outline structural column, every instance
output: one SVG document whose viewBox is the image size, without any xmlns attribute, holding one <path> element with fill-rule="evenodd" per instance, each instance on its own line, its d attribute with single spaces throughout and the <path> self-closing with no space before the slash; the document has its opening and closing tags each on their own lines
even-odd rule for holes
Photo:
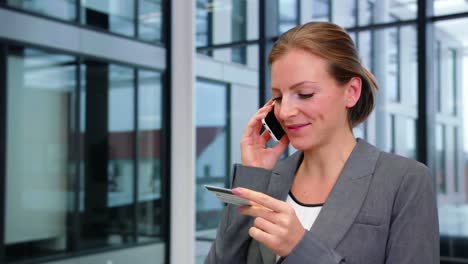
<svg viewBox="0 0 468 264">
<path fill-rule="evenodd" d="M 171 44 L 171 61 L 170 65 L 171 69 L 171 174 L 171 199 L 170 206 L 171 213 L 170 254 L 170 263 L 178 263 L 191 264 L 195 262 L 195 145 L 195 118 L 194 114 L 195 90 L 195 74 L 194 67 L 195 45 L 194 39 L 195 35 L 195 1 L 173 0 L 171 4 L 172 13 L 171 20 L 172 29 Z"/>
</svg>

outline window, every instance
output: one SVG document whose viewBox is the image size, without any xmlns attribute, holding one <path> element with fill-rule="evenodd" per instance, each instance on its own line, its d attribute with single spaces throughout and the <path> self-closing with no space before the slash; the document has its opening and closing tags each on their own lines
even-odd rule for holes
<svg viewBox="0 0 468 264">
<path fill-rule="evenodd" d="M 7 58 L 8 93 L 7 104 L 7 139 L 6 154 L 7 158 L 6 183 L 6 202 L 5 229 L 5 257 L 8 262 L 53 255 L 69 252 L 71 248 L 73 228 L 69 221 L 70 216 L 77 204 L 73 198 L 73 191 L 76 186 L 77 173 L 76 166 L 78 161 L 76 155 L 77 142 L 75 140 L 78 131 L 74 117 L 77 94 L 77 85 L 75 75 L 77 68 L 76 58 L 68 55 L 48 53 L 35 49 L 16 47 L 10 47 Z"/>
<path fill-rule="evenodd" d="M 161 174 L 163 161 L 161 157 L 162 126 L 162 82 L 160 73 L 91 59 L 83 59 L 81 64 L 76 57 L 29 48 L 9 46 L 7 58 L 8 81 L 7 90 L 7 167 L 6 180 L 7 184 L 5 226 L 5 258 L 8 263 L 74 253 L 87 249 L 102 249 L 145 242 L 156 242 L 161 244 L 161 260 L 165 259 L 164 248 L 168 233 L 167 214 L 164 204 L 167 189 Z"/>
</svg>

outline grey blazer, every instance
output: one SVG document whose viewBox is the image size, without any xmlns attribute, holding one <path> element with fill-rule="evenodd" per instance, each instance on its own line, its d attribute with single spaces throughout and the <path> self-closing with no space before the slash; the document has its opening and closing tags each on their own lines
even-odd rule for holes
<svg viewBox="0 0 468 264">
<path fill-rule="evenodd" d="M 363 140 L 359 140 L 314 224 L 299 243 L 287 257 L 280 259 L 283 264 L 315 263 L 322 264 L 350 263 L 389 264 L 426 264 L 439 263 L 439 237 L 436 201 L 432 186 L 432 179 L 427 168 L 418 162 L 395 155 L 382 152 Z M 228 205 L 224 210 L 215 240 L 204 264 L 225 263 L 252 263 L 273 264 L 277 261 L 275 254 L 262 244 L 252 239 L 248 234 L 248 229 L 253 225 L 253 219 L 238 213 L 236 206 Z M 273 170 L 235 165 L 233 187 L 241 186 L 263 192 L 280 200 L 286 200 L 294 176 L 303 156 L 303 152 L 298 152 L 279 162 Z"/>
</svg>

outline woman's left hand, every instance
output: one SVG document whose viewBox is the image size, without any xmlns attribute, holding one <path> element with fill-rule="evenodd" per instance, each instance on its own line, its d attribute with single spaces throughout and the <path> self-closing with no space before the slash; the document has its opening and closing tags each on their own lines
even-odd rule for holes
<svg viewBox="0 0 468 264">
<path fill-rule="evenodd" d="M 254 226 L 249 229 L 249 235 L 254 239 L 262 243 L 278 255 L 284 257 L 288 255 L 293 250 L 303 237 L 306 231 L 297 217 L 293 208 L 285 202 L 271 197 L 263 193 L 244 188 L 234 188 L 233 193 L 252 202 L 252 206 L 244 206 L 239 209 L 240 213 L 254 217 Z"/>
</svg>

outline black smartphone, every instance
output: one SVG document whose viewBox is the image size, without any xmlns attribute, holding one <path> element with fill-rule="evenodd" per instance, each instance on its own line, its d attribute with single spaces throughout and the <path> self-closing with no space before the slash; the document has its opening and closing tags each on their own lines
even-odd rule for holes
<svg viewBox="0 0 468 264">
<path fill-rule="evenodd" d="M 274 108 L 273 108 L 262 121 L 262 123 L 265 128 L 269 133 L 274 140 L 278 142 L 283 136 L 284 136 L 285 132 L 281 126 L 274 113 Z"/>
</svg>

